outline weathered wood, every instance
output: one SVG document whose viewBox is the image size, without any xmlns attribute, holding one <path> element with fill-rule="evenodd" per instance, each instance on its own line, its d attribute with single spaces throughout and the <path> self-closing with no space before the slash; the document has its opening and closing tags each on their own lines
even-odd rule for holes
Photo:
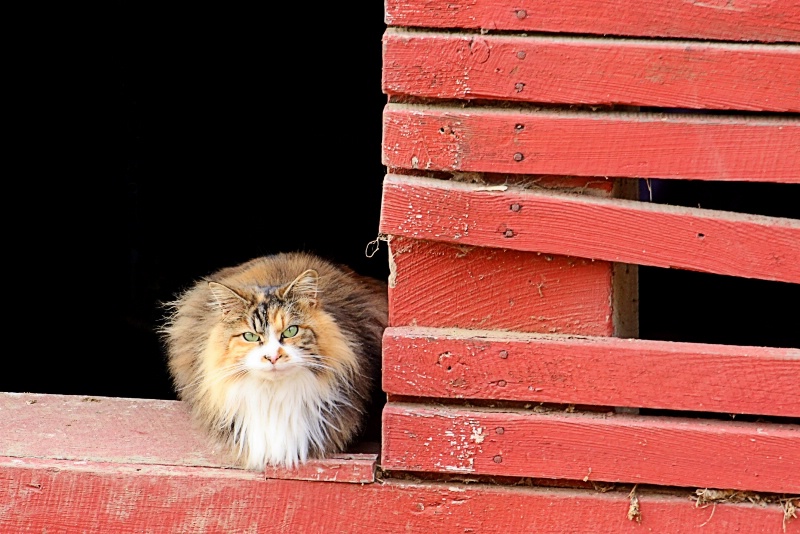
<svg viewBox="0 0 800 534">
<path fill-rule="evenodd" d="M 398 26 L 500 30 L 561 32 L 567 33 L 661 37 L 687 37 L 691 38 L 774 42 L 779 41 L 800 42 L 800 4 L 795 0 L 735 0 L 686 1 L 682 0 L 576 0 L 562 1 L 556 4 L 546 0 L 529 0 L 522 2 L 511 0 L 386 0 L 386 24 Z"/>
<path fill-rule="evenodd" d="M 641 522 L 628 519 L 630 500 L 627 488 L 605 493 L 583 490 L 448 483 L 416 483 L 392 480 L 366 485 L 260 479 L 256 473 L 239 470 L 11 458 L 0 458 L 0 531 L 18 534 L 49 532 L 97 532 L 167 534 L 178 532 L 208 533 L 231 532 L 300 532 L 450 534 L 504 532 L 535 532 L 543 534 L 593 534 L 597 532 L 634 533 L 643 531 L 678 533 L 699 531 L 708 534 L 743 532 L 750 534 L 782 534 L 783 512 L 779 504 L 758 505 L 747 503 L 696 506 L 690 491 L 669 494 L 640 488 L 637 492 Z M 788 520 L 785 533 L 800 534 L 800 520 Z"/>
<path fill-rule="evenodd" d="M 384 184 L 380 229 L 382 233 L 443 242 L 529 251 L 661 267 L 670 267 L 760 279 L 800 283 L 800 220 L 759 216 L 630 201 L 561 194 L 538 190 L 522 190 L 510 187 L 505 191 L 488 191 L 479 186 L 432 179 L 387 175 Z"/>
<path fill-rule="evenodd" d="M 383 37 L 383 89 L 385 93 L 448 99 L 481 99 L 570 104 L 616 104 L 642 106 L 780 111 L 800 111 L 800 47 L 792 45 L 751 45 L 666 41 L 555 37 L 529 37 L 418 32 L 401 32 L 389 29 Z"/>
<path fill-rule="evenodd" d="M 411 327 L 393 327 L 386 330 L 383 342 L 383 389 L 391 395 L 467 399 L 486 399 L 665 409 L 800 417 L 800 349 L 734 346 L 596 337 L 586 338 L 490 331 L 475 331 Z"/>
<path fill-rule="evenodd" d="M 193 427 L 185 404 L 177 401 L 40 394 L 0 393 L 0 456 L 25 458 L 32 457 L 81 461 L 234 468 L 234 462 L 214 447 L 203 432 Z M 340 454 L 324 460 L 312 460 L 297 469 L 267 468 L 266 477 L 275 478 L 363 483 L 373 482 L 377 454 Z"/>
<path fill-rule="evenodd" d="M 390 324 L 483 329 L 501 329 L 528 332 L 552 332 L 607 336 L 615 334 L 612 319 L 612 264 L 562 256 L 540 255 L 530 252 L 463 246 L 393 237 L 389 243 L 391 272 L 389 283 Z"/>
<path fill-rule="evenodd" d="M 265 478 L 329 482 L 342 482 L 366 484 L 374 482 L 377 465 L 377 454 L 354 453 L 346 454 L 334 454 L 327 458 L 311 460 L 305 464 L 292 468 L 277 467 L 268 465 L 265 470 Z"/>
<path fill-rule="evenodd" d="M 744 117 L 682 114 L 614 113 L 542 110 L 515 110 L 495 108 L 470 108 L 400 104 L 388 104 L 384 109 L 383 162 L 388 168 L 528 174 L 562 174 L 566 175 L 800 183 L 800 119 L 781 117 Z"/>
<path fill-rule="evenodd" d="M 441 407 L 390 402 L 383 411 L 382 465 L 384 469 L 449 473 L 458 473 L 652 484 L 691 487 L 708 487 L 796 494 L 800 489 L 800 425 L 789 425 L 626 415 L 550 412 L 506 409 L 502 411 L 475 408 Z"/>
</svg>

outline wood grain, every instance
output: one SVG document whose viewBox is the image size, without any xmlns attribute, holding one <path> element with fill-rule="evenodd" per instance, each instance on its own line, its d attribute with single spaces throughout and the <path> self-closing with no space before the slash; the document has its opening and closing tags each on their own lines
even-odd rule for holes
<svg viewBox="0 0 800 534">
<path fill-rule="evenodd" d="M 390 242 L 391 271 L 389 294 L 390 324 L 394 326 L 409 325 L 482 329 L 502 329 L 529 332 L 552 332 L 591 335 L 614 335 L 614 325 L 612 321 L 612 263 L 508 250 L 463 246 L 394 237 Z"/>
<path fill-rule="evenodd" d="M 138 465 L 166 465 L 211 467 L 237 470 L 232 460 L 214 447 L 205 434 L 193 426 L 185 405 L 177 401 L 42 394 L 0 393 L 0 456 L 61 459 L 87 462 L 134 463 Z M 373 482 L 377 454 L 339 454 L 324 460 L 313 460 L 296 469 L 268 468 L 265 476 L 276 478 L 362 483 Z"/>
<path fill-rule="evenodd" d="M 800 183 L 800 119 L 784 117 L 747 117 L 675 114 L 539 111 L 490 108 L 469 108 L 400 104 L 388 104 L 384 110 L 383 143 L 383 162 L 387 167 L 439 171 L 461 171 L 524 174 L 562 174 L 566 175 Z"/>
<path fill-rule="evenodd" d="M 386 234 L 451 243 L 529 251 L 661 267 L 679 268 L 735 276 L 787 282 L 800 283 L 800 221 L 796 220 L 654 204 L 618 199 L 594 198 L 536 190 L 523 190 L 510 187 L 505 191 L 487 191 L 478 186 L 433 179 L 388 175 L 384 182 L 380 231 Z"/>
<path fill-rule="evenodd" d="M 542 534 L 593 534 L 599 532 L 634 533 L 646 531 L 675 533 L 696 532 L 700 526 L 705 534 L 744 532 L 751 534 L 781 534 L 783 512 L 777 504 L 762 506 L 746 503 L 696 507 L 690 491 L 669 494 L 638 489 L 641 523 L 627 519 L 630 502 L 627 488 L 605 493 L 583 490 L 448 483 L 417 483 L 392 480 L 366 485 L 260 479 L 252 472 L 199 467 L 177 467 L 46 460 L 26 458 L 0 458 L 0 531 L 18 534 L 97 532 L 166 534 L 181 533 L 262 532 L 276 533 L 329 532 L 348 534 L 374 533 L 449 534 L 507 532 L 536 532 Z M 786 534 L 800 534 L 800 520 L 786 522 Z"/>
<path fill-rule="evenodd" d="M 385 332 L 383 342 L 383 388 L 389 395 L 465 399 L 485 399 L 646 408 L 800 417 L 800 389 L 796 383 L 800 372 L 800 349 L 733 346 L 617 338 L 561 336 L 415 327 L 390 327 Z"/>
<path fill-rule="evenodd" d="M 742 41 L 777 41 L 800 42 L 800 4 L 795 0 L 737 0 L 733 2 L 726 0 L 688 1 L 678 0 L 577 0 L 562 1 L 556 4 L 546 0 L 528 0 L 522 3 L 511 0 L 387 0 L 385 20 L 388 25 L 399 26 L 524 31 L 535 31 L 609 35 L 661 37 L 680 37 Z"/>
<path fill-rule="evenodd" d="M 800 111 L 800 47 L 792 45 L 747 45 L 712 43 L 533 36 L 529 37 L 398 31 L 389 28 L 383 39 L 383 89 L 386 94 L 448 99 L 482 99 L 569 104 L 611 104 L 676 108 L 700 108 L 769 111 Z"/>
<path fill-rule="evenodd" d="M 383 411 L 382 465 L 383 469 L 582 480 L 652 484 L 688 487 L 713 487 L 753 491 L 797 493 L 800 489 L 800 425 L 785 425 L 676 418 L 553 412 L 540 414 L 533 410 L 502 410 L 389 403 Z"/>
</svg>

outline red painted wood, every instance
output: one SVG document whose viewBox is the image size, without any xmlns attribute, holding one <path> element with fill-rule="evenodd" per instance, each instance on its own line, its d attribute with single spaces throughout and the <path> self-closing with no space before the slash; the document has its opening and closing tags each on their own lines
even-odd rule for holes
<svg viewBox="0 0 800 534">
<path fill-rule="evenodd" d="M 176 401 L 40 394 L 0 393 L 0 456 L 49 458 L 82 461 L 233 468 L 233 462 L 215 449 L 204 435 L 193 426 L 184 404 Z M 267 477 L 276 478 L 364 483 L 373 481 L 377 454 L 342 454 L 323 460 L 312 460 L 297 469 L 267 468 Z"/>
<path fill-rule="evenodd" d="M 689 487 L 718 487 L 732 489 L 796 494 L 800 487 L 800 426 L 677 418 L 555 412 L 539 413 L 533 410 L 512 410 L 494 411 L 487 409 L 388 403 L 383 411 L 382 465 L 383 469 L 546 478 L 584 479 L 607 482 L 643 483 Z"/>
<path fill-rule="evenodd" d="M 713 534 L 740 532 L 751 534 L 781 534 L 783 512 L 777 504 L 762 506 L 746 503 L 696 507 L 690 491 L 667 493 L 638 489 L 641 523 L 627 519 L 629 504 L 628 487 L 605 493 L 583 490 L 448 483 L 417 483 L 394 480 L 365 485 L 258 479 L 252 471 L 127 464 L 79 463 L 61 460 L 0 458 L 0 531 L 18 534 L 49 532 L 96 532 L 170 534 L 177 532 L 265 532 L 298 533 L 303 532 L 449 534 L 505 532 L 536 532 L 542 534 L 593 534 L 599 532 L 698 532 Z M 790 520 L 786 525 L 786 534 L 800 534 L 800 520 Z"/>
<path fill-rule="evenodd" d="M 520 37 L 516 36 L 399 32 L 389 29 L 383 37 L 383 91 L 388 94 L 450 99 L 487 99 L 552 103 L 617 104 L 642 106 L 781 111 L 800 111 L 800 47 L 792 45 L 748 45 L 665 41 L 551 37 Z"/>
<path fill-rule="evenodd" d="M 467 245 L 505 248 L 662 267 L 670 267 L 752 278 L 800 283 L 800 221 L 796 220 L 654 204 L 616 199 L 607 199 L 510 188 L 505 191 L 486 191 L 477 186 L 442 180 L 387 175 L 384 184 L 380 231 L 388 234 Z M 518 211 L 511 211 L 512 204 L 520 207 Z"/>
<path fill-rule="evenodd" d="M 337 454 L 325 459 L 314 460 L 305 464 L 292 469 L 271 466 L 267 466 L 265 472 L 266 478 L 329 482 L 371 483 L 375 481 L 375 475 L 378 454 Z"/>
<path fill-rule="evenodd" d="M 737 0 L 733 2 L 726 0 L 688 1 L 680 0 L 572 0 L 553 3 L 547 0 L 528 0 L 521 2 L 510 0 L 387 0 L 385 20 L 388 25 L 497 30 L 560 32 L 586 34 L 698 38 L 705 39 L 800 42 L 800 4 L 795 0 Z"/>
<path fill-rule="evenodd" d="M 111 462 L 128 462 L 175 465 L 217 466 L 232 466 L 201 433 L 193 428 L 185 404 L 176 401 L 22 393 L 0 393 L 0 455 L 8 456 L 54 458 Z"/>
<path fill-rule="evenodd" d="M 800 119 L 778 117 L 730 117 L 684 114 L 617 113 L 562 111 L 535 111 L 395 104 L 389 104 L 384 108 L 383 162 L 387 167 L 445 171 L 465 171 L 503 173 L 719 180 L 800 183 Z"/>
<path fill-rule="evenodd" d="M 632 339 L 538 335 L 491 331 L 484 332 L 414 327 L 393 327 L 386 330 L 383 341 L 383 390 L 392 395 L 468 399 L 487 399 L 737 413 L 800 417 L 800 389 L 796 378 L 800 375 L 800 349 L 731 346 Z"/>
<path fill-rule="evenodd" d="M 394 326 L 409 325 L 487 329 L 502 329 L 529 332 L 552 332 L 607 336 L 613 334 L 611 299 L 612 295 L 612 265 L 606 262 L 592 262 L 588 260 L 508 250 L 462 246 L 397 238 L 390 241 L 391 267 L 389 294 L 390 324 Z"/>
</svg>

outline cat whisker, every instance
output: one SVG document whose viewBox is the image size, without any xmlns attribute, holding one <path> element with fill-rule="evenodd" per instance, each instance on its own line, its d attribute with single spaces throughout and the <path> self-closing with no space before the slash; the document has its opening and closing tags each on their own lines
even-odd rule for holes
<svg viewBox="0 0 800 534">
<path fill-rule="evenodd" d="M 333 372 L 336 370 L 334 368 L 328 365 L 317 362 L 304 361 L 300 364 L 304 367 L 312 369 L 316 369 L 325 370 Z"/>
<path fill-rule="evenodd" d="M 247 373 L 247 369 L 241 364 L 237 363 L 214 370 L 206 374 L 200 374 L 197 379 L 176 390 L 179 391 L 183 391 L 192 387 L 196 387 L 203 383 L 204 383 L 208 386 L 212 386 L 228 378 L 236 377 Z"/>
</svg>

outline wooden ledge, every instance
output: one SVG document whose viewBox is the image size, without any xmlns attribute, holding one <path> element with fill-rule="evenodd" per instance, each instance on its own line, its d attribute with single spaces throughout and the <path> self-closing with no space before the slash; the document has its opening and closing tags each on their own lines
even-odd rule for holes
<svg viewBox="0 0 800 534">
<path fill-rule="evenodd" d="M 0 393 L 0 456 L 135 465 L 152 465 L 182 467 L 199 467 L 241 470 L 215 448 L 199 429 L 193 427 L 187 408 L 181 401 L 44 394 Z M 325 460 L 313 460 L 296 469 L 267 468 L 265 476 L 269 478 L 336 482 L 369 483 L 374 481 L 378 453 L 338 454 Z"/>
</svg>

